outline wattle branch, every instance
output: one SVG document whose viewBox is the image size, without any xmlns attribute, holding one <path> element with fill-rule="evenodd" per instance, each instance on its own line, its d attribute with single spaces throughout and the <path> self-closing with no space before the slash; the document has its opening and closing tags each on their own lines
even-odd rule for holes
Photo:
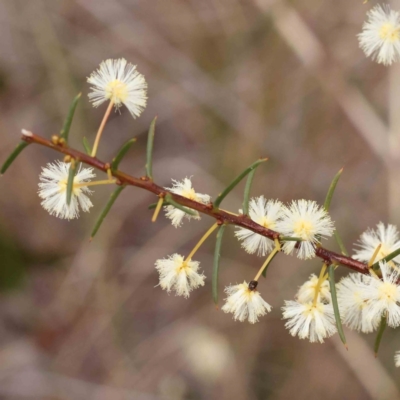
<svg viewBox="0 0 400 400">
<path fill-rule="evenodd" d="M 250 230 L 271 240 L 280 239 L 280 234 L 277 232 L 264 227 L 251 220 L 247 215 L 235 215 L 216 207 L 212 204 L 203 204 L 173 193 L 154 183 L 147 175 L 139 178 L 129 175 L 119 170 L 110 169 L 110 163 L 105 163 L 96 158 L 69 147 L 64 141 L 55 141 L 55 143 L 38 135 L 29 133 L 22 135 L 22 140 L 28 143 L 35 143 L 52 149 L 69 156 L 73 159 L 91 166 L 106 173 L 111 170 L 112 176 L 117 179 L 117 185 L 128 185 L 138 187 L 163 197 L 168 194 L 177 203 L 185 207 L 192 209 L 216 219 L 221 224 L 230 224 L 242 227 Z M 319 246 L 316 250 L 316 256 L 320 258 L 328 264 L 336 263 L 349 268 L 360 273 L 367 274 L 369 270 L 367 264 L 329 250 Z"/>
</svg>

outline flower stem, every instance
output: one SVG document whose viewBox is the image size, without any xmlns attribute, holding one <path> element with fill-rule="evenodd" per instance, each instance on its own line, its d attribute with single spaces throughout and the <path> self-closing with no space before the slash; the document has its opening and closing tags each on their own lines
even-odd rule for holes
<svg viewBox="0 0 400 400">
<path fill-rule="evenodd" d="M 96 136 L 92 151 L 91 157 L 95 157 L 96 155 L 100 139 L 106 123 L 109 116 L 112 108 L 114 104 L 113 101 L 110 101 L 110 102 L 104 116 Z"/>
<path fill-rule="evenodd" d="M 107 171 L 108 180 L 112 180 L 113 178 L 112 173 L 110 168 L 108 168 Z"/>
<path fill-rule="evenodd" d="M 160 196 L 156 207 L 153 215 L 151 221 L 154 222 L 156 221 L 162 206 L 164 199 L 164 197 L 162 196 Z"/>
<path fill-rule="evenodd" d="M 113 184 L 117 183 L 116 182 L 116 179 L 110 179 L 112 180 L 106 179 L 108 180 L 102 180 L 89 182 L 85 182 L 77 184 L 74 185 L 74 188 L 78 188 L 83 187 L 100 185 Z"/>
<path fill-rule="evenodd" d="M 253 280 L 254 281 L 258 281 L 263 271 L 274 257 L 276 253 L 278 253 L 281 249 L 281 247 L 278 239 L 275 239 L 275 247 L 266 260 L 263 264 L 262 266 Z"/>
<path fill-rule="evenodd" d="M 313 305 L 315 308 L 317 301 L 319 292 L 322 284 L 325 280 L 327 276 L 325 274 L 327 269 L 327 265 L 328 264 L 324 263 L 321 269 L 321 270 L 317 284 L 315 288 L 315 292 L 313 301 Z"/>
<path fill-rule="evenodd" d="M 382 244 L 380 243 L 375 250 L 371 258 L 368 263 L 368 268 L 371 268 L 374 263 L 375 259 L 377 256 L 381 248 Z"/>
<path fill-rule="evenodd" d="M 371 258 L 368 263 L 368 269 L 370 274 L 375 277 L 378 278 L 378 277 L 373 268 L 373 265 L 376 258 L 381 248 L 382 244 L 380 243 L 375 250 Z"/>
<path fill-rule="evenodd" d="M 193 256 L 203 243 L 219 225 L 220 224 L 216 223 L 212 225 L 212 226 L 203 236 L 196 245 L 187 257 L 185 262 L 189 262 Z"/>
</svg>

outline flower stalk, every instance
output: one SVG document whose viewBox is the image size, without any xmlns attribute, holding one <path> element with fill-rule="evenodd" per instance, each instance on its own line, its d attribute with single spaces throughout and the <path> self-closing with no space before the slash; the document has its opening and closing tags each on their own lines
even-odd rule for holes
<svg viewBox="0 0 400 400">
<path fill-rule="evenodd" d="M 113 105 L 113 101 L 110 101 L 110 102 L 104 116 L 99 128 L 98 132 L 97 132 L 96 136 L 91 155 L 91 157 L 95 157 L 96 155 L 100 140 L 101 136 L 107 121 L 111 112 Z"/>
</svg>

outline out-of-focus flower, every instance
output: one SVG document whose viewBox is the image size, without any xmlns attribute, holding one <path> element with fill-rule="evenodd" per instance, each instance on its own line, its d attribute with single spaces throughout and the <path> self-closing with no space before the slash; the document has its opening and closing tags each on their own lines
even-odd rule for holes
<svg viewBox="0 0 400 400">
<path fill-rule="evenodd" d="M 306 303 L 314 300 L 315 296 L 315 292 L 317 288 L 319 278 L 313 273 L 308 280 L 300 287 L 296 296 L 297 300 L 301 303 Z M 329 282 L 325 279 L 321 284 L 319 288 L 318 300 L 324 303 L 328 303 L 331 302 L 331 298 Z"/>
<path fill-rule="evenodd" d="M 206 204 L 210 203 L 210 195 L 204 194 L 196 193 L 192 186 L 191 178 L 184 178 L 182 181 L 172 180 L 173 184 L 172 188 L 165 188 L 171 192 L 201 203 Z M 171 205 L 163 207 L 166 212 L 166 217 L 170 219 L 173 226 L 180 227 L 183 219 L 185 217 L 189 219 L 193 218 L 196 219 L 200 219 L 200 215 L 196 211 L 196 215 L 192 215 L 188 214 L 181 210 L 176 208 Z"/>
<path fill-rule="evenodd" d="M 364 262 L 369 262 L 373 256 L 378 246 L 381 245 L 374 261 L 379 261 L 394 251 L 400 248 L 399 233 L 395 225 L 388 224 L 386 228 L 381 221 L 377 226 L 376 230 L 369 229 L 361 235 L 359 242 L 355 245 L 360 248 L 354 250 L 355 253 L 353 257 L 358 260 Z M 400 263 L 400 256 L 396 256 L 392 261 Z"/>
<path fill-rule="evenodd" d="M 318 342 L 323 343 L 323 339 L 332 336 L 337 331 L 335 323 L 334 312 L 331 304 L 324 304 L 318 301 L 314 304 L 313 302 L 303 303 L 296 301 L 285 301 L 285 306 L 282 307 L 283 313 L 283 318 L 288 320 L 284 326 L 289 330 L 291 335 L 294 336 L 298 335 L 300 339 L 308 338 L 310 342 Z"/>
<path fill-rule="evenodd" d="M 367 310 L 369 302 L 363 294 L 364 291 L 373 278 L 371 276 L 358 273 L 352 273 L 340 281 L 337 285 L 337 295 L 340 312 L 343 323 L 350 329 L 365 333 L 369 333 L 374 331 L 378 328 L 380 321 L 380 315 L 378 315 L 372 319 L 367 317 Z"/>
<path fill-rule="evenodd" d="M 393 269 L 385 262 L 380 262 L 379 264 L 382 275 L 382 280 L 376 277 L 372 277 L 362 291 L 361 294 L 362 299 L 367 302 L 366 313 L 367 320 L 374 321 L 384 316 L 386 317 L 387 325 L 394 328 L 400 326 L 400 287 L 398 284 L 400 276 L 400 271 L 397 269 Z"/>
<path fill-rule="evenodd" d="M 287 254 L 291 254 L 298 243 L 298 257 L 304 259 L 313 258 L 315 255 L 315 247 L 319 242 L 319 237 L 331 236 L 334 231 L 334 225 L 328 213 L 314 201 L 309 201 L 303 200 L 294 201 L 287 207 L 283 207 L 282 212 L 282 219 L 277 222 L 277 231 L 286 236 L 298 237 L 302 239 L 302 242 L 286 241 L 283 246 L 283 251 Z"/>
<path fill-rule="evenodd" d="M 276 227 L 276 223 L 281 215 L 282 203 L 277 200 L 266 200 L 263 195 L 256 198 L 252 198 L 249 203 L 249 216 L 253 221 L 266 228 L 274 230 Z M 274 243 L 271 239 L 264 237 L 245 228 L 238 228 L 235 233 L 235 236 L 242 242 L 242 246 L 248 253 L 252 254 L 256 252 L 260 256 L 264 256 L 273 249 Z"/>
<path fill-rule="evenodd" d="M 187 298 L 192 290 L 204 285 L 205 275 L 198 273 L 200 263 L 196 261 L 190 260 L 185 261 L 183 256 L 178 254 L 174 254 L 165 259 L 158 259 L 155 264 L 160 277 L 160 286 L 169 293 L 173 289 L 178 296 L 183 296 Z"/>
<path fill-rule="evenodd" d="M 88 95 L 94 107 L 97 107 L 106 101 L 111 101 L 117 109 L 124 104 L 134 118 L 139 116 L 146 106 L 147 102 L 147 84 L 143 75 L 138 72 L 135 66 L 127 62 L 124 58 L 114 60 L 112 58 L 102 62 L 97 70 L 93 72 L 87 80 L 92 86 L 91 91 Z"/>
<path fill-rule="evenodd" d="M 395 354 L 394 358 L 395 364 L 396 367 L 400 367 L 400 351 L 397 351 Z"/>
<path fill-rule="evenodd" d="M 250 289 L 248 284 L 245 280 L 242 284 L 232 285 L 225 288 L 225 291 L 228 296 L 225 303 L 221 309 L 226 313 L 232 313 L 234 319 L 242 322 L 246 319 L 253 324 L 258 322 L 260 316 L 262 316 L 271 311 L 271 306 L 263 299 L 258 291 Z"/>
<path fill-rule="evenodd" d="M 89 182 L 95 175 L 92 168 L 80 168 L 73 181 L 73 187 L 70 204 L 67 206 L 66 195 L 66 191 L 70 164 L 64 162 L 56 161 L 54 164 L 50 163 L 44 168 L 43 167 L 39 178 L 41 182 L 39 184 L 39 195 L 43 200 L 41 204 L 50 214 L 63 219 L 73 219 L 79 217 L 79 205 L 85 213 L 93 206 L 87 195 L 93 192 L 81 184 Z"/>
<path fill-rule="evenodd" d="M 367 13 L 367 19 L 363 25 L 362 32 L 358 34 L 359 44 L 367 57 L 372 56 L 372 59 L 385 65 L 389 65 L 400 60 L 400 14 L 396 11 L 391 10 L 389 5 L 380 5 L 378 4 Z"/>
</svg>

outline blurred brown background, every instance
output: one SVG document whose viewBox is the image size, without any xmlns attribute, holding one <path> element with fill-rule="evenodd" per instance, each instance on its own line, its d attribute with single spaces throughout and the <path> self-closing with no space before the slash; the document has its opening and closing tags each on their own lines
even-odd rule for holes
<svg viewBox="0 0 400 400">
<path fill-rule="evenodd" d="M 21 127 L 46 136 L 59 132 L 72 98 L 81 90 L 83 94 L 72 129 L 70 144 L 82 149 L 82 135 L 92 141 L 106 107 L 94 109 L 88 104 L 86 78 L 104 59 L 125 57 L 145 75 L 149 85 L 149 105 L 139 119 L 133 120 L 126 109 L 112 115 L 100 144 L 99 159 L 110 160 L 121 143 L 134 135 L 139 140 L 121 167 L 137 177 L 144 173 L 146 133 L 151 119 L 158 114 L 154 172 L 157 183 L 168 186 L 171 180 L 192 176 L 196 191 L 214 196 L 238 173 L 261 155 L 270 158 L 257 172 L 252 194 L 287 200 L 302 198 L 323 201 L 332 177 L 341 167 L 345 168 L 332 204 L 332 216 L 349 250 L 362 232 L 380 221 L 400 224 L 398 167 L 400 112 L 400 67 L 385 68 L 363 57 L 356 38 L 368 9 L 376 3 L 359 1 L 209 0 L 64 0 L 0 0 L 0 160 L 4 160 L 18 142 Z M 39 146 L 29 146 L 0 181 L 0 399 L 136 399 L 140 400 L 187 399 L 391 399 L 400 398 L 399 371 L 394 368 L 393 355 L 400 345 L 392 329 L 386 332 L 378 359 L 374 359 L 372 347 L 376 335 L 360 336 L 346 330 L 350 350 L 346 352 L 337 335 L 320 345 L 292 338 L 284 327 L 280 309 L 285 299 L 292 299 L 299 285 L 321 266 L 319 260 L 301 262 L 294 257 L 278 256 L 258 288 L 274 309 L 256 325 L 238 322 L 213 307 L 210 280 L 186 300 L 160 290 L 154 260 L 176 252 L 186 255 L 212 221 L 206 217 L 175 230 L 163 216 L 153 225 L 147 205 L 155 201 L 154 196 L 134 188 L 124 190 L 92 244 L 88 242 L 91 229 L 111 190 L 100 186 L 92 199 L 95 206 L 90 213 L 70 222 L 53 218 L 42 208 L 36 191 L 41 167 L 60 156 Z M 221 300 L 223 285 L 251 279 L 263 260 L 245 253 L 234 238 L 232 227 L 226 230 L 221 263 Z M 211 277 L 214 240 L 208 240 L 196 256 L 207 276 Z M 233 212 L 241 207 L 243 184 L 223 204 Z M 336 251 L 334 240 L 325 244 Z"/>
</svg>

